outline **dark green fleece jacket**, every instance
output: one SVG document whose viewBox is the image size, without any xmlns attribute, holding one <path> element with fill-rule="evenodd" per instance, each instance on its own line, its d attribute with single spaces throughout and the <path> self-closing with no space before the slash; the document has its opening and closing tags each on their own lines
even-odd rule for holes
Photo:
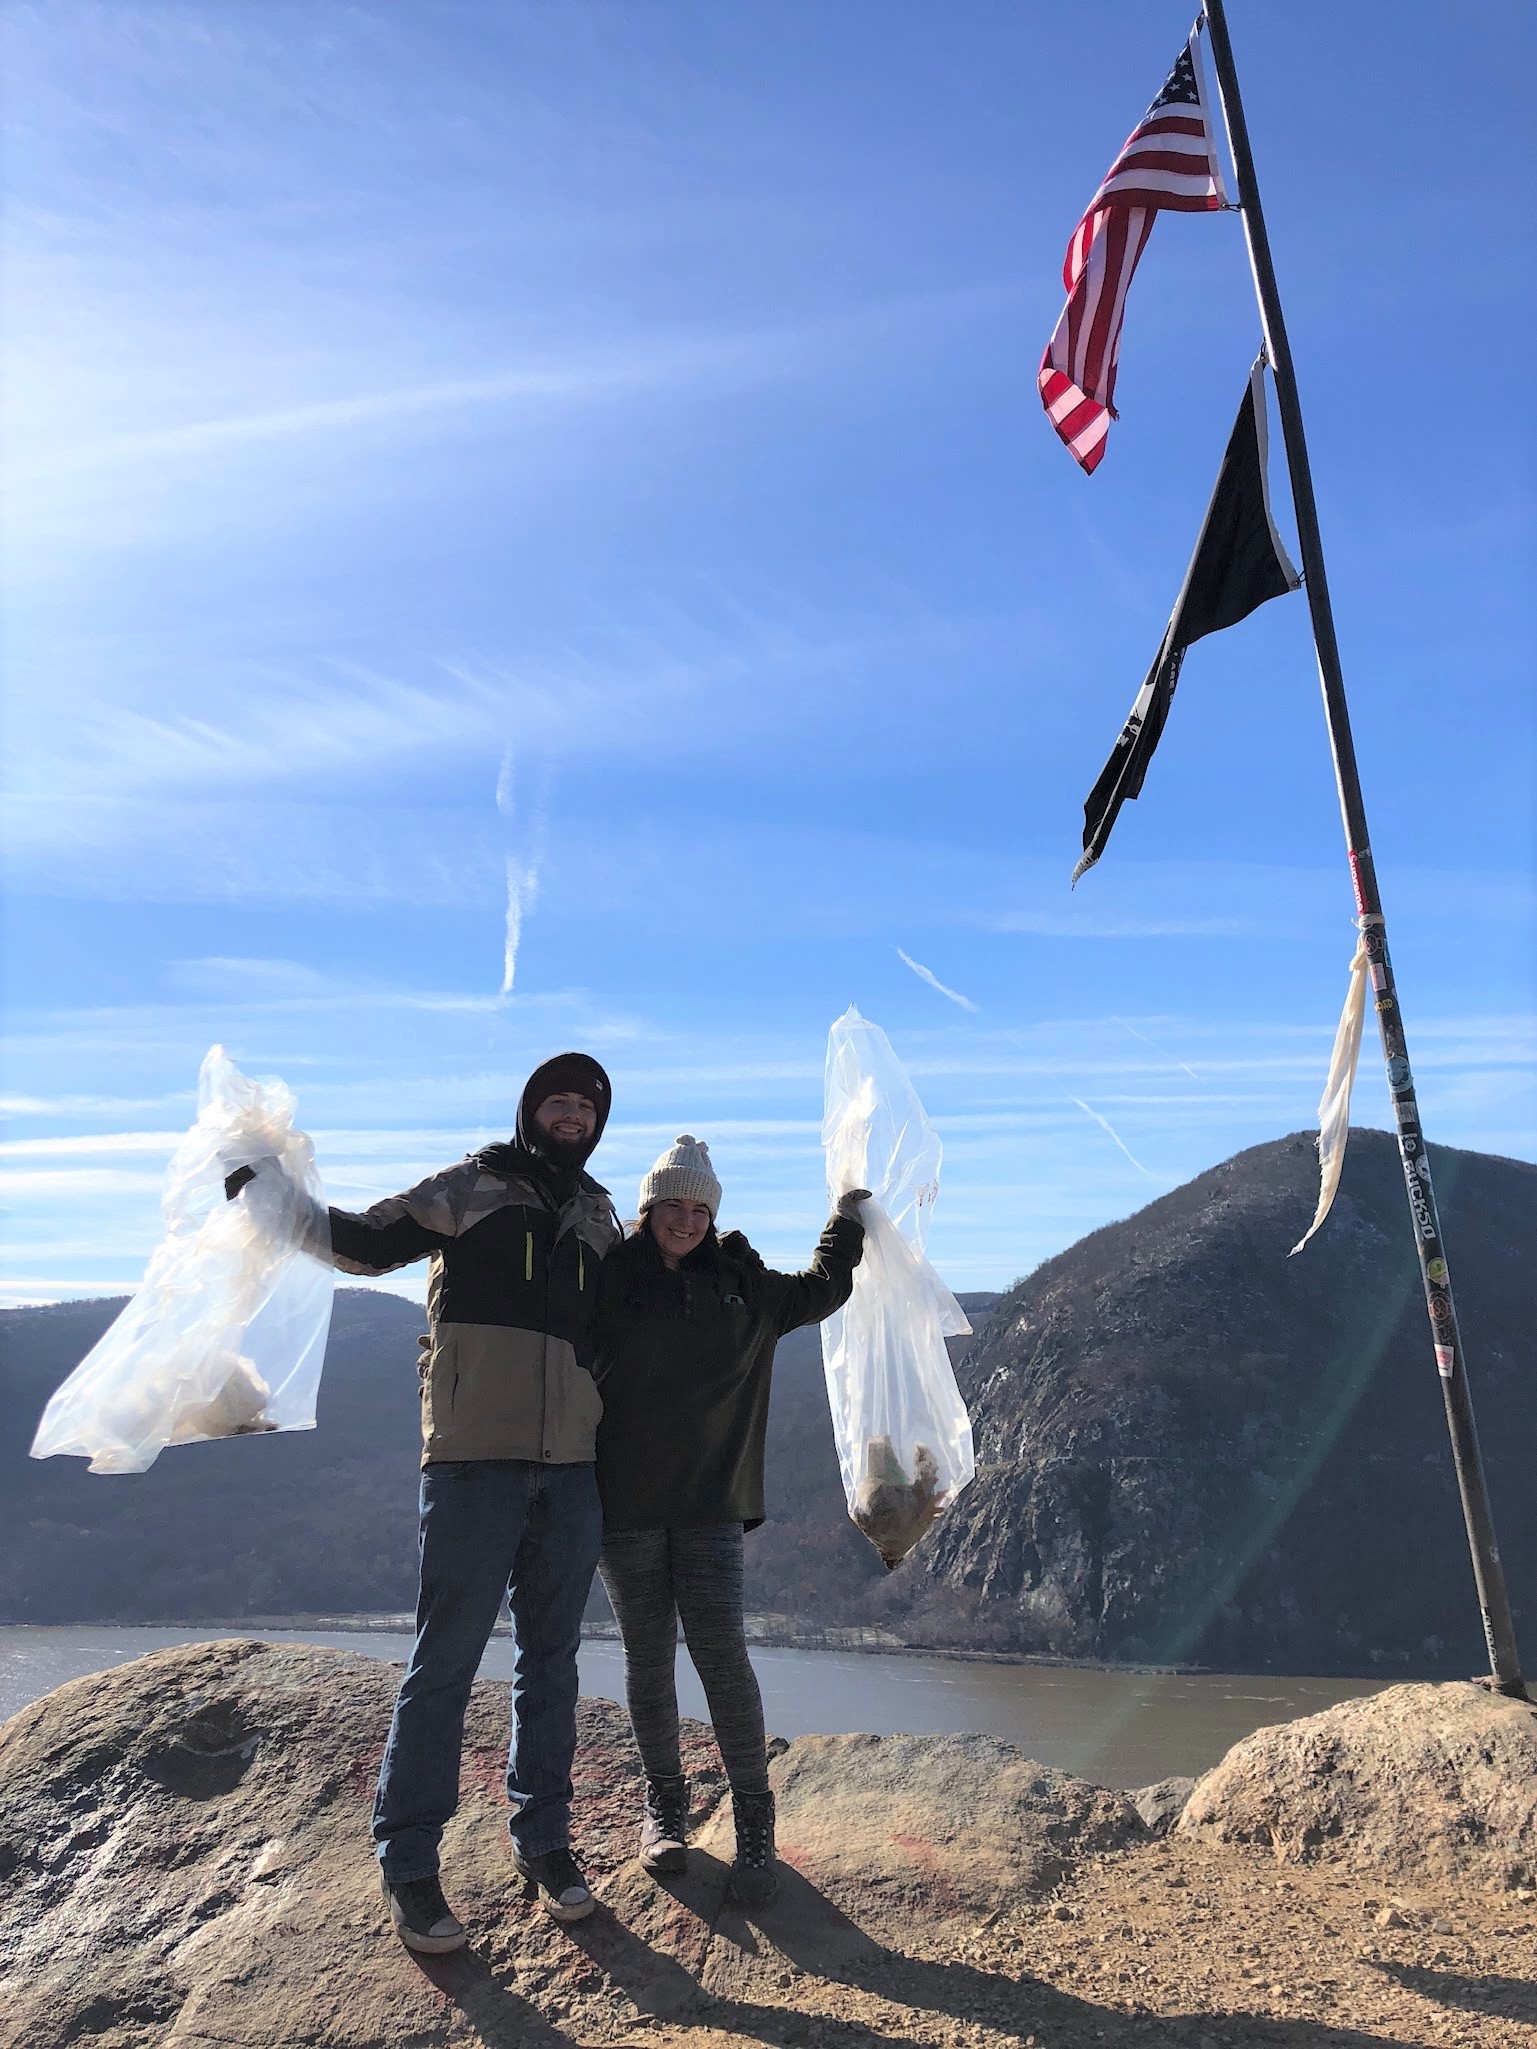
<svg viewBox="0 0 1537 2049">
<path fill-rule="evenodd" d="M 594 1369 L 604 1404 L 597 1443 L 597 1471 L 607 1530 L 738 1522 L 752 1529 L 764 1520 L 764 1449 L 773 1355 L 778 1339 L 791 1329 L 823 1320 L 848 1300 L 863 1246 L 863 1225 L 836 1216 L 826 1225 L 808 1270 L 790 1275 L 767 1268 L 739 1232 L 700 1246 L 677 1270 L 667 1270 L 648 1228 L 610 1252 L 601 1271 L 599 1303 L 593 1329 Z"/>
</svg>

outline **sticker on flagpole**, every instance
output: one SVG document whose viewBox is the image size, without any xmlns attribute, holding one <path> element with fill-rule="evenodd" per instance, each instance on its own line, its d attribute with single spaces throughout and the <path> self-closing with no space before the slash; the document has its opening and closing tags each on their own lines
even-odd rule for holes
<svg viewBox="0 0 1537 2049">
<path fill-rule="evenodd" d="M 1361 870 L 1361 861 L 1367 850 L 1358 851 L 1350 848 L 1347 854 L 1358 916 L 1364 918 L 1368 916 L 1368 909 Z"/>
</svg>

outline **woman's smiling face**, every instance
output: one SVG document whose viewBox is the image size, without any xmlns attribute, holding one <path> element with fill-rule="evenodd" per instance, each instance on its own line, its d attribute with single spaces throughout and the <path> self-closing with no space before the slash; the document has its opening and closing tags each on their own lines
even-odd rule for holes
<svg viewBox="0 0 1537 2049">
<path fill-rule="evenodd" d="M 712 1222 L 710 1209 L 705 1203 L 660 1199 L 647 1211 L 647 1223 L 665 1261 L 671 1266 L 682 1260 L 702 1242 Z"/>
</svg>

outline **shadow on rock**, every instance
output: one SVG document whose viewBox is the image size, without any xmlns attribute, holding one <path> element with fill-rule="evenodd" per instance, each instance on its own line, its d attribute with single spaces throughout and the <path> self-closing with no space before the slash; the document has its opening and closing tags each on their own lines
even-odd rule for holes
<svg viewBox="0 0 1537 2049">
<path fill-rule="evenodd" d="M 1497 1975 L 1471 1975 L 1378 1959 L 1372 1966 L 1403 1988 L 1442 2005 L 1480 2015 L 1537 2025 L 1537 1985 Z"/>
<path fill-rule="evenodd" d="M 472 1947 L 439 1957 L 413 1953 L 402 1946 L 401 1954 L 464 2017 L 485 2049 L 571 2049 L 571 2037 L 547 2022 L 536 2007 L 500 1978 L 488 1960 Z"/>
<path fill-rule="evenodd" d="M 665 1888 L 657 1887 L 654 1900 L 621 1895 L 589 1919 L 566 1929 L 571 1942 L 641 2013 L 659 2019 L 673 2019 L 686 2014 L 711 1998 L 703 1986 L 713 1937 L 708 1883 L 692 1874 Z"/>
<path fill-rule="evenodd" d="M 735 1999 L 732 1977 L 761 1984 L 787 1962 L 807 1981 L 822 1981 L 897 2007 L 915 2008 L 970 2030 L 980 2024 L 1023 2042 L 1033 2037 L 1060 2049 L 1133 2040 L 1149 2049 L 1188 2049 L 1205 2034 L 1236 2049 L 1381 2049 L 1412 2049 L 1400 2038 L 1329 2023 L 1233 2012 L 1165 2016 L 1107 2006 L 1033 1979 L 1023 1967 L 1018 1977 L 957 1961 L 919 1959 L 880 1943 L 800 1874 L 781 1865 L 781 1894 L 769 1907 L 748 1911 L 722 1902 L 718 1909 L 705 2003 L 711 2025 L 734 2028 L 776 2048 L 808 2040 L 808 2025 L 848 2024 L 836 1997 L 818 2014 Z M 899 2028 L 883 2030 L 861 2015 L 858 2039 L 904 2046 L 916 2039 Z"/>
</svg>

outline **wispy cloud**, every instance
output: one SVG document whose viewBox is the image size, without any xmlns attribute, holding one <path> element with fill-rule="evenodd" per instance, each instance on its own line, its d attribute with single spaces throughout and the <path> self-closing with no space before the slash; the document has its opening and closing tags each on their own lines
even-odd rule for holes
<svg viewBox="0 0 1537 2049">
<path fill-rule="evenodd" d="M 67 1094 L 33 1095 L 11 1094 L 0 1096 L 0 1116 L 25 1119 L 54 1118 L 76 1119 L 86 1117 L 108 1120 L 176 1105 L 195 1105 L 195 1091 L 189 1090 L 134 1097 L 100 1094 Z"/>
<path fill-rule="evenodd" d="M 438 1013 L 498 1013 L 505 1008 L 501 994 L 411 987 L 336 976 L 291 960 L 215 956 L 173 964 L 172 979 L 193 996 L 207 998 L 253 1015 L 349 1010 L 365 1004 L 384 1009 Z M 558 1008 L 572 1003 L 575 992 L 557 989 L 519 998 L 524 1008 Z"/>
<path fill-rule="evenodd" d="M 86 1157 L 114 1154 L 168 1155 L 181 1140 L 182 1132 L 118 1132 L 66 1135 L 0 1141 L 0 1158 L 12 1159 Z"/>
<path fill-rule="evenodd" d="M 1089 939 L 1250 938 L 1267 929 L 1255 918 L 1243 916 L 1166 915 L 1130 916 L 1093 911 L 1078 915 L 1070 911 L 1028 910 L 1023 911 L 975 914 L 968 920 L 994 933 L 1041 937 Z"/>
<path fill-rule="evenodd" d="M 34 1201 L 39 1195 L 67 1196 L 76 1198 L 159 1192 L 164 1176 L 109 1168 L 62 1169 L 0 1170 L 0 1198 L 23 1195 Z"/>
<path fill-rule="evenodd" d="M 172 463 L 185 458 L 221 459 L 241 448 L 323 438 L 468 412 L 523 413 L 542 424 L 551 407 L 678 390 L 695 399 L 710 386 L 816 374 L 883 331 L 966 318 L 1010 302 L 1015 288 L 987 285 L 946 290 L 863 304 L 780 323 L 736 330 L 632 335 L 619 344 L 593 350 L 576 345 L 548 357 L 427 382 L 327 394 L 299 403 L 217 417 L 186 420 L 69 445 L 56 439 L 46 451 L 12 465 L 13 484 L 35 486 L 42 479 L 115 466 Z"/>
<path fill-rule="evenodd" d="M 897 955 L 911 971 L 938 993 L 969 1012 L 976 1012 L 980 1009 L 977 1003 L 945 984 L 927 967 L 910 957 L 902 948 L 897 947 Z"/>
<path fill-rule="evenodd" d="M 334 655 L 255 665 L 193 648 L 150 663 L 80 657 L 81 674 L 62 665 L 12 722 L 6 758 L 5 857 L 14 885 L 117 899 L 202 900 L 265 896 L 281 901 L 438 903 L 493 896 L 505 910 L 508 853 L 540 877 L 553 764 L 581 762 L 589 784 L 594 763 L 665 759 L 671 772 L 718 749 L 725 729 L 740 748 L 758 734 L 771 743 L 829 681 L 864 672 L 919 629 L 913 620 L 786 613 L 744 617 L 724 596 L 684 606 L 651 593 L 622 628 L 593 606 L 568 635 L 551 623 L 513 654 L 403 656 L 395 666 Z M 448 832 L 442 803 L 409 802 L 411 785 L 436 768 L 475 781 L 506 755 L 509 734 L 517 735 L 519 820 L 515 836 L 504 818 L 461 805 Z M 611 824 L 587 818 L 582 841 L 562 856 L 601 867 L 606 894 L 615 887 Z M 243 831 L 231 831 L 229 804 L 260 804 Z M 396 774 L 408 780 L 372 800 L 359 787 Z"/>
<path fill-rule="evenodd" d="M 61 1281 L 58 1277 L 40 1276 L 12 1277 L 0 1279 L 0 1301 L 12 1308 L 44 1306 L 61 1301 L 123 1296 L 134 1292 L 139 1283 L 126 1281 L 120 1276 L 87 1276 Z"/>
</svg>

